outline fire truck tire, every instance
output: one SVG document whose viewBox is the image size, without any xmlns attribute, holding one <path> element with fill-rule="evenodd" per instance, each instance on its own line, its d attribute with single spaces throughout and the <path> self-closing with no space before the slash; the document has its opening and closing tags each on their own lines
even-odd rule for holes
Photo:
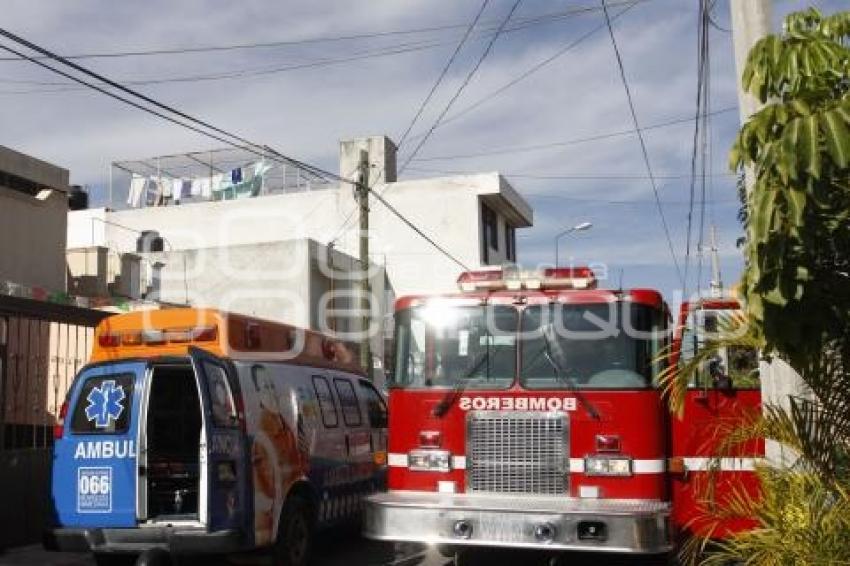
<svg viewBox="0 0 850 566">
<path fill-rule="evenodd" d="M 456 547 L 444 544 L 436 545 L 437 552 L 442 556 L 448 558 L 454 558 L 457 551 Z"/>
<path fill-rule="evenodd" d="M 313 522 L 310 504 L 306 499 L 296 493 L 288 499 L 283 508 L 276 541 L 273 551 L 273 563 L 277 566 L 306 566 L 309 562 L 313 533 Z"/>
</svg>

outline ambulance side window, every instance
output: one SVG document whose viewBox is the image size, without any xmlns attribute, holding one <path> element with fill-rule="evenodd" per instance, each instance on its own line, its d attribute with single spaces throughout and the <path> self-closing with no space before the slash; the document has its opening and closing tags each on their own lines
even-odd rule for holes
<svg viewBox="0 0 850 566">
<path fill-rule="evenodd" d="M 227 377 L 226 371 L 222 366 L 204 361 L 203 364 L 205 373 L 207 377 L 207 386 L 210 397 L 211 412 L 215 426 L 220 427 L 233 427 L 238 426 L 238 421 L 236 417 L 235 405 L 232 393 Z"/>
<path fill-rule="evenodd" d="M 320 376 L 312 376 L 313 383 L 317 396 L 322 416 L 323 422 L 326 428 L 334 428 L 338 426 L 338 416 L 332 393 L 327 378 Z"/>
<path fill-rule="evenodd" d="M 80 390 L 71 420 L 71 433 L 76 434 L 86 434 L 121 433 L 127 431 L 130 423 L 134 375 L 130 373 L 95 376 L 89 378 L 81 385 Z"/>
<path fill-rule="evenodd" d="M 366 400 L 368 413 L 368 419 L 372 428 L 387 428 L 387 408 L 383 399 L 376 389 L 369 382 L 361 381 L 360 386 Z"/>
<path fill-rule="evenodd" d="M 335 378 L 334 383 L 341 405 L 344 421 L 347 426 L 357 427 L 362 425 L 362 418 L 359 403 L 353 385 L 347 379 Z"/>
</svg>

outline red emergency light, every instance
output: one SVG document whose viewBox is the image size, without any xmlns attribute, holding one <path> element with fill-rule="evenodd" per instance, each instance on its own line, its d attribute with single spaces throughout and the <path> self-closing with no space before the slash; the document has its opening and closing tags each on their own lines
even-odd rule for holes
<svg viewBox="0 0 850 566">
<path fill-rule="evenodd" d="M 457 282 L 462 291 L 467 292 L 486 290 L 517 290 L 524 289 L 528 290 L 545 289 L 592 289 L 597 287 L 597 280 L 593 271 L 588 267 L 570 267 L 568 268 L 548 268 L 541 270 L 496 269 L 464 272 L 459 277 Z"/>
</svg>

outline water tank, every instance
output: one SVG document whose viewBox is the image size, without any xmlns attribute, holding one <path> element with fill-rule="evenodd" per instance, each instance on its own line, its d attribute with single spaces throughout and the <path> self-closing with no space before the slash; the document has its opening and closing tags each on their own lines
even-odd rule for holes
<svg viewBox="0 0 850 566">
<path fill-rule="evenodd" d="M 137 240 L 137 253 L 162 252 L 164 251 L 164 239 L 154 230 L 141 231 L 141 234 Z"/>
<path fill-rule="evenodd" d="M 69 209 L 73 211 L 87 209 L 89 205 L 89 194 L 79 185 L 72 185 L 68 196 L 69 200 Z"/>
</svg>

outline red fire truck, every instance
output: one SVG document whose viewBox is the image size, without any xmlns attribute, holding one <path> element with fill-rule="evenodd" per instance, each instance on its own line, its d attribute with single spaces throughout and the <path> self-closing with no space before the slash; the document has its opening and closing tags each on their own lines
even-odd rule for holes
<svg viewBox="0 0 850 566">
<path fill-rule="evenodd" d="M 709 454 L 691 444 L 709 417 L 717 418 L 729 408 L 715 403 L 709 390 L 707 404 L 694 397 L 684 421 L 673 423 L 656 382 L 660 366 L 656 359 L 669 340 L 670 314 L 659 292 L 647 289 L 601 290 L 589 268 L 560 268 L 529 272 L 512 269 L 466 272 L 459 277 L 460 294 L 404 297 L 397 301 L 395 361 L 389 391 L 388 492 L 371 497 L 366 506 L 365 535 L 373 539 L 432 543 L 445 552 L 483 546 L 662 554 L 672 549 L 675 532 L 689 524 L 699 502 L 689 491 L 693 476 L 708 470 Z M 748 473 L 740 463 L 730 463 L 730 474 Z"/>
</svg>

